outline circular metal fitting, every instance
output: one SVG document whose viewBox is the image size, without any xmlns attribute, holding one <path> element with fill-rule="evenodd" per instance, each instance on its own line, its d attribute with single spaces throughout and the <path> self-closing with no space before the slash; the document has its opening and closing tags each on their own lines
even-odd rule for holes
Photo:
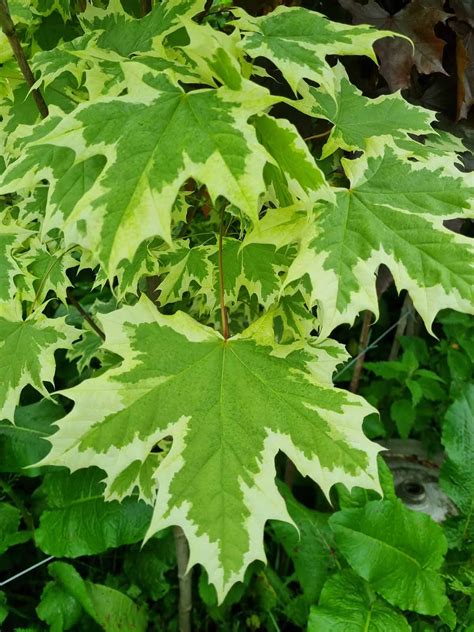
<svg viewBox="0 0 474 632">
<path fill-rule="evenodd" d="M 400 440 L 396 439 L 380 443 L 387 449 L 382 455 L 392 473 L 394 482 L 395 492 L 405 505 L 411 509 L 428 514 L 437 522 L 441 522 L 449 517 L 457 514 L 456 507 L 439 486 L 439 474 L 444 455 L 428 456 L 421 442 L 410 440 Z"/>
</svg>

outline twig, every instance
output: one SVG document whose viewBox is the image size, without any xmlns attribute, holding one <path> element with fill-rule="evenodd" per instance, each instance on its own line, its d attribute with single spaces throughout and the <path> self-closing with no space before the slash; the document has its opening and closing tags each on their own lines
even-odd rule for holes
<svg viewBox="0 0 474 632">
<path fill-rule="evenodd" d="M 220 304 L 222 335 L 226 341 L 229 337 L 229 332 L 228 315 L 224 301 L 225 297 L 224 292 L 224 283 L 223 260 L 223 247 L 224 225 L 223 218 L 224 220 L 224 207 L 223 205 L 221 211 L 220 226 L 219 241 L 218 254 L 219 276 Z"/>
<path fill-rule="evenodd" d="M 329 135 L 333 128 L 331 128 L 323 132 L 309 136 L 310 137 L 306 137 L 302 140 L 307 141 L 322 138 L 326 137 L 325 136 Z"/>
<path fill-rule="evenodd" d="M 297 472 L 296 466 L 294 464 L 292 460 L 287 457 L 285 467 L 284 477 L 284 481 L 290 490 L 292 491 Z"/>
<path fill-rule="evenodd" d="M 413 308 L 413 304 L 410 300 L 411 309 L 412 313 L 412 318 L 407 321 L 406 336 L 418 336 L 420 331 L 421 325 L 421 321 L 418 314 Z"/>
<path fill-rule="evenodd" d="M 35 79 L 27 60 L 10 14 L 7 0 L 0 0 L 0 27 L 7 38 L 21 71 L 28 86 L 31 88 L 35 85 Z M 35 103 L 42 118 L 46 118 L 49 113 L 46 103 L 39 89 L 32 89 L 31 91 Z"/>
<path fill-rule="evenodd" d="M 77 310 L 83 317 L 93 330 L 105 341 L 105 334 L 94 321 L 91 316 L 87 312 L 80 304 L 71 292 L 68 289 L 67 293 L 67 297 L 70 302 Z"/>
<path fill-rule="evenodd" d="M 400 347 L 400 337 L 404 335 L 408 323 L 407 319 L 404 319 L 399 322 L 395 332 L 394 338 L 388 359 L 390 362 L 396 359 L 398 355 Z M 413 304 L 410 297 L 408 293 L 406 293 L 403 304 L 401 310 L 402 314 L 407 311 L 413 309 Z"/>
<path fill-rule="evenodd" d="M 337 372 L 333 379 L 338 380 L 349 368 L 355 364 L 360 356 L 365 354 L 368 351 L 376 347 L 379 342 L 388 335 L 391 331 L 397 327 L 401 320 L 405 319 L 412 314 L 412 309 L 402 314 L 398 321 L 385 330 L 376 340 L 371 343 L 361 352 L 356 356 L 349 361 L 341 370 Z"/>
<path fill-rule="evenodd" d="M 365 352 L 362 350 L 366 349 L 369 340 L 370 332 L 370 328 L 372 316 L 371 311 L 365 311 L 359 340 L 359 354 L 355 365 L 353 374 L 350 385 L 350 392 L 357 393 L 361 375 L 365 359 Z"/>
<path fill-rule="evenodd" d="M 192 568 L 186 573 L 189 560 L 189 547 L 184 533 L 180 526 L 174 526 L 173 531 L 175 542 L 177 561 L 179 588 L 179 608 L 178 612 L 179 628 L 179 632 L 191 632 L 192 591 Z"/>
</svg>

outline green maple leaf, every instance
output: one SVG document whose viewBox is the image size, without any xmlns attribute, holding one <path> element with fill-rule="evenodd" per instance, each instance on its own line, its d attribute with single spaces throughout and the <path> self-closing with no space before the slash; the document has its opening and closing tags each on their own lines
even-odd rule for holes
<svg viewBox="0 0 474 632">
<path fill-rule="evenodd" d="M 78 336 L 78 332 L 73 328 L 65 324 L 64 319 L 48 319 L 40 315 L 24 321 L 12 314 L 10 309 L 5 309 L 0 314 L 0 418 L 13 421 L 15 407 L 19 402 L 20 394 L 23 387 L 29 384 L 45 395 L 49 395 L 43 382 L 53 382 L 55 369 L 54 353 L 58 349 L 67 349 Z"/>
<path fill-rule="evenodd" d="M 318 317 L 321 323 L 320 336 L 326 336 L 340 323 L 352 323 L 359 311 L 369 309 L 378 315 L 378 303 L 375 288 L 375 275 L 379 264 L 385 264 L 391 269 L 398 290 L 407 289 L 428 330 L 439 309 L 448 308 L 473 313 L 474 263 L 472 240 L 450 231 L 442 225 L 444 219 L 467 216 L 473 211 L 474 181 L 472 174 L 465 174 L 435 158 L 421 162 L 410 162 L 405 154 L 381 143 L 369 156 L 353 160 L 344 160 L 344 167 L 351 184 L 349 189 L 337 189 L 335 205 L 317 205 L 314 211 L 312 227 L 306 229 L 301 249 L 288 274 L 287 283 L 309 274 L 312 285 L 311 304 L 318 304 Z M 272 231 L 266 231 L 268 240 Z"/>
<path fill-rule="evenodd" d="M 271 60 L 280 70 L 292 89 L 296 92 L 302 79 L 308 79 L 330 87 L 332 82 L 331 78 L 333 70 L 326 61 L 326 55 L 366 55 L 376 61 L 373 45 L 380 38 L 396 35 L 388 31 L 377 30 L 368 26 L 350 26 L 333 22 L 317 12 L 301 8 L 291 8 L 280 6 L 268 15 L 258 18 L 253 18 L 240 9 L 233 12 L 240 18 L 234 23 L 243 31 L 247 31 L 241 46 L 252 58 L 263 57 Z"/>
<path fill-rule="evenodd" d="M 248 121 L 249 117 L 266 109 L 272 100 L 266 90 L 247 81 L 238 92 L 226 88 L 198 90 L 188 93 L 176 86 L 163 74 L 153 75 L 144 68 L 144 80 L 122 98 L 106 98 L 81 105 L 67 116 L 47 118 L 22 145 L 22 154 L 7 170 L 3 176 L 1 188 L 3 192 L 33 187 L 45 177 L 51 182 L 43 233 L 57 227 L 63 230 L 67 247 L 79 243 L 95 253 L 110 276 L 115 275 L 122 259 L 131 261 L 141 243 L 151 237 L 160 236 L 167 242 L 171 241 L 171 211 L 181 186 L 189 177 L 205 183 L 212 199 L 224 196 L 255 221 L 258 217 L 259 197 L 264 190 L 263 169 L 268 158 L 267 153 L 257 140 L 254 128 Z"/>
<path fill-rule="evenodd" d="M 422 108 L 409 104 L 399 93 L 381 96 L 375 99 L 366 98 L 349 80 L 343 66 L 339 63 L 333 69 L 333 89 L 329 92 L 306 85 L 302 90 L 306 103 L 295 102 L 295 106 L 301 108 L 308 114 L 316 118 L 324 118 L 335 124 L 323 149 L 322 158 L 326 157 L 339 148 L 351 151 L 365 149 L 371 139 L 385 136 L 389 139 L 407 139 L 408 134 L 434 134 L 431 124 L 435 119 L 434 113 Z"/>
<path fill-rule="evenodd" d="M 231 586 L 243 578 L 245 569 L 253 559 L 264 559 L 263 526 L 268 519 L 290 520 L 284 502 L 275 485 L 274 457 L 282 449 L 303 473 L 315 479 L 327 495 L 332 485 L 340 480 L 350 487 L 360 485 L 378 489 L 376 456 L 380 448 L 366 439 L 361 430 L 362 419 L 373 409 L 361 398 L 332 387 L 329 379 L 342 351 L 334 352 L 334 345 L 311 348 L 303 344 L 275 346 L 269 318 L 258 321 L 244 334 L 225 341 L 219 334 L 180 312 L 172 316 L 162 316 L 148 299 L 143 298 L 133 307 L 125 307 L 101 318 L 106 336 L 106 347 L 125 358 L 122 364 L 63 393 L 76 403 L 71 413 L 58 423 L 59 430 L 51 439 L 53 449 L 42 463 L 66 466 L 73 470 L 96 465 L 106 471 L 106 497 L 120 499 L 143 486 L 143 467 L 159 440 L 172 436 L 172 447 L 156 470 L 149 469 L 148 479 L 159 484 L 149 536 L 168 525 L 181 525 L 190 543 L 190 564 L 203 563 L 221 601 Z"/>
</svg>

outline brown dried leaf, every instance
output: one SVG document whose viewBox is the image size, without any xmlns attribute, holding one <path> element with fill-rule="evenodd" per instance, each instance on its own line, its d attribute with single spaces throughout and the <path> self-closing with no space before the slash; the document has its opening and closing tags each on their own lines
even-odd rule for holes
<svg viewBox="0 0 474 632">
<path fill-rule="evenodd" d="M 451 21 L 450 26 L 456 34 L 456 57 L 457 79 L 457 121 L 467 117 L 471 106 L 474 104 L 474 29 L 466 22 Z"/>
<path fill-rule="evenodd" d="M 410 83 L 410 73 L 412 65 L 415 64 L 419 72 L 425 74 L 436 72 L 446 73 L 442 65 L 442 58 L 445 42 L 437 37 L 433 29 L 439 22 L 443 22 L 450 16 L 442 10 L 443 0 L 414 0 L 402 10 L 392 15 L 383 9 L 375 0 L 371 0 L 365 5 L 361 5 L 353 0 L 339 0 L 340 5 L 351 13 L 355 24 L 370 24 L 378 28 L 390 30 L 406 35 L 414 42 L 415 51 L 408 42 L 400 39 L 385 38 L 376 43 L 375 50 L 380 60 L 380 71 L 392 90 L 402 89 L 407 87 Z"/>
</svg>

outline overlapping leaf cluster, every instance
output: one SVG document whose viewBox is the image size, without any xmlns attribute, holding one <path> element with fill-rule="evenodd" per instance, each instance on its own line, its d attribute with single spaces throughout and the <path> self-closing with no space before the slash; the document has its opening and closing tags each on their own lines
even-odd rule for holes
<svg viewBox="0 0 474 632">
<path fill-rule="evenodd" d="M 105 9 L 90 5 L 80 17 L 81 33 L 33 57 L 32 64 L 49 105 L 50 115 L 42 122 L 29 107 L 19 108 L 27 91 L 21 79 L 3 83 L 1 143 L 7 160 L 0 183 L 4 204 L 0 234 L 0 411 L 11 422 L 23 388 L 28 384 L 47 395 L 45 383 L 54 381 L 54 352 L 68 348 L 82 332 L 46 310 L 51 299 L 65 304 L 73 268 L 95 270 L 97 286 L 108 284 L 118 301 L 100 319 L 106 337 L 101 349 L 82 340 L 78 346 L 90 358 L 105 351 L 115 358 L 114 366 L 62 393 L 75 404 L 50 439 L 53 448 L 41 463 L 79 469 L 94 465 L 104 470 L 105 498 L 117 501 L 135 493 L 155 507 L 148 536 L 168 525 L 181 525 L 191 545 L 191 563 L 202 563 L 221 599 L 254 559 L 264 559 L 262 527 L 268 519 L 291 520 L 275 482 L 274 457 L 282 449 L 302 473 L 314 479 L 327 495 L 335 483 L 379 489 L 376 460 L 379 447 L 366 439 L 360 425 L 372 408 L 361 398 L 332 387 L 332 373 L 346 352 L 328 337 L 338 324 L 351 323 L 362 309 L 377 313 L 376 274 L 381 263 L 390 267 L 398 290 L 406 289 L 429 329 L 438 310 L 447 307 L 472 313 L 474 277 L 472 243 L 443 226 L 446 219 L 466 217 L 473 211 L 474 179 L 457 168 L 455 138 L 438 144 L 434 114 L 405 102 L 399 93 L 369 100 L 350 82 L 342 61 L 353 54 L 375 58 L 373 44 L 392 33 L 332 22 L 314 11 L 282 7 L 259 19 L 236 9 L 220 31 L 205 16 L 205 0 L 166 0 L 141 19 L 128 14 L 116 0 Z M 304 140 L 289 118 L 300 111 L 329 130 L 321 147 Z M 217 330 L 219 309 L 228 309 L 233 337 L 225 339 Z M 435 606 L 422 604 L 420 611 L 436 614 L 444 604 L 440 597 Z M 336 589 L 355 582 L 353 577 L 340 576 Z M 342 539 L 347 520 L 341 520 L 335 534 Z M 57 2 L 54 7 L 64 15 L 67 3 Z M 46 10 L 37 1 L 32 14 Z"/>
</svg>

